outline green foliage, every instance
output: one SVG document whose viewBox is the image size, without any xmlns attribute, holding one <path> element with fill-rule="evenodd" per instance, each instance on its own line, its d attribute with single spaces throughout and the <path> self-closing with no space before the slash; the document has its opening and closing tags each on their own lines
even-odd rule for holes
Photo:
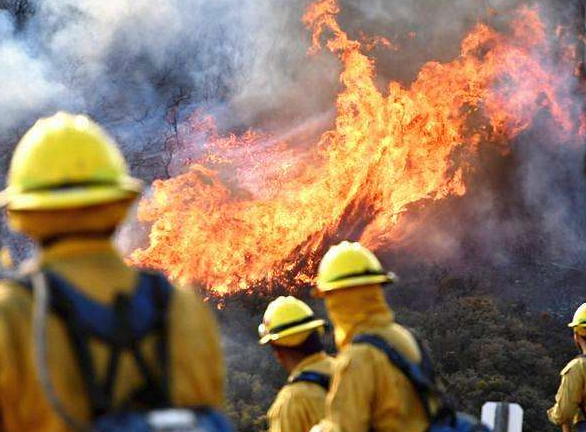
<svg viewBox="0 0 586 432">
<path fill-rule="evenodd" d="M 432 309 L 421 312 L 404 309 L 397 311 L 397 315 L 403 322 L 412 327 L 426 340 L 449 393 L 453 396 L 459 409 L 478 415 L 485 401 L 507 401 L 519 403 L 525 410 L 524 431 L 556 431 L 560 429 L 548 423 L 546 410 L 552 406 L 559 381 L 559 371 L 575 354 L 570 332 L 562 322 L 552 320 L 549 315 L 527 311 L 523 305 L 499 302 L 494 298 L 474 292 L 463 294 L 458 288 L 454 292 L 444 290 Z"/>
</svg>

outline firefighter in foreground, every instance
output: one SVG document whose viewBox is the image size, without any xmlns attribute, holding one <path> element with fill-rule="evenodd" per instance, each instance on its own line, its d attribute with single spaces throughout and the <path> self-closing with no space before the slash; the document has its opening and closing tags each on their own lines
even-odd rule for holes
<svg viewBox="0 0 586 432">
<path fill-rule="evenodd" d="M 325 324 L 324 320 L 316 318 L 308 305 L 292 296 L 278 298 L 269 304 L 259 327 L 260 345 L 270 344 L 278 361 L 289 374 L 287 384 L 282 388 L 268 413 L 269 432 L 308 432 L 312 426 L 324 418 L 324 406 L 333 367 L 333 359 L 324 352 L 321 338 Z"/>
<path fill-rule="evenodd" d="M 568 363 L 561 372 L 561 383 L 556 396 L 556 404 L 548 412 L 548 417 L 552 423 L 561 426 L 563 430 L 569 432 L 573 425 L 575 431 L 586 432 L 586 316 L 586 304 L 582 304 L 575 313 L 572 321 L 568 326 L 573 329 L 573 337 L 580 354 L 580 355 Z"/>
<path fill-rule="evenodd" d="M 191 290 L 173 289 L 163 277 L 134 270 L 127 266 L 112 244 L 110 239 L 141 190 L 140 182 L 130 177 L 123 156 L 109 136 L 98 126 L 86 117 L 60 113 L 50 118 L 39 120 L 21 140 L 13 156 L 6 190 L 0 196 L 11 228 L 32 238 L 39 245 L 38 259 L 28 263 L 22 271 L 22 279 L 0 282 L 0 431 L 5 432 L 37 431 L 46 432 L 70 431 L 81 425 L 86 426 L 121 407 L 201 406 L 218 407 L 223 403 L 224 368 L 215 320 L 205 305 Z M 36 327 L 43 313 L 38 294 L 51 297 L 45 322 Z"/>
<path fill-rule="evenodd" d="M 399 432 L 422 432 L 428 429 L 430 416 L 437 407 L 432 400 L 430 406 L 425 406 L 407 376 L 389 361 L 388 357 L 380 347 L 391 346 L 410 362 L 421 364 L 425 358 L 413 334 L 394 321 L 394 317 L 383 295 L 382 285 L 392 283 L 393 275 L 384 271 L 375 255 L 359 244 L 345 241 L 331 248 L 324 257 L 319 267 L 317 293 L 324 298 L 328 314 L 334 327 L 335 341 L 339 351 L 335 366 L 332 384 L 326 401 L 326 418 L 311 431 L 367 432 L 372 431 Z"/>
</svg>

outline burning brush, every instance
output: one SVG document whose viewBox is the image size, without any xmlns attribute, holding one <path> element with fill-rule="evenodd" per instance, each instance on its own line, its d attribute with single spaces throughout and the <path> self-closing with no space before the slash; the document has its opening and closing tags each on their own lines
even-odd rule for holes
<svg viewBox="0 0 586 432">
<path fill-rule="evenodd" d="M 532 126 L 540 113 L 547 112 L 558 133 L 560 145 L 584 133 L 586 124 L 572 95 L 570 80 L 575 65 L 571 55 L 561 56 L 550 41 L 538 7 L 522 6 L 513 13 L 508 31 L 500 32 L 485 24 L 479 24 L 462 40 L 460 56 L 448 63 L 430 62 L 422 67 L 415 81 L 409 87 L 391 80 L 383 91 L 378 87 L 375 60 L 369 56 L 369 44 L 350 38 L 338 21 L 340 6 L 336 0 L 320 0 L 310 5 L 302 19 L 312 34 L 311 56 L 318 56 L 325 48 L 338 57 L 343 67 L 339 79 L 343 87 L 337 97 L 335 125 L 311 145 L 299 146 L 253 130 L 240 135 L 219 135 L 212 119 L 196 111 L 184 126 L 206 144 L 199 156 L 192 158 L 185 172 L 170 179 L 154 181 L 151 195 L 139 205 L 138 219 L 151 227 L 148 247 L 134 251 L 129 258 L 135 264 L 162 270 L 178 282 L 196 282 L 217 295 L 248 289 L 261 281 L 265 286 L 306 284 L 313 279 L 317 259 L 328 245 L 340 237 L 356 239 L 373 250 L 388 249 L 408 227 L 402 227 L 402 216 L 412 204 L 466 194 L 465 174 L 474 169 L 474 157 L 480 143 L 492 143 L 504 152 L 510 151 L 507 142 Z"/>
</svg>

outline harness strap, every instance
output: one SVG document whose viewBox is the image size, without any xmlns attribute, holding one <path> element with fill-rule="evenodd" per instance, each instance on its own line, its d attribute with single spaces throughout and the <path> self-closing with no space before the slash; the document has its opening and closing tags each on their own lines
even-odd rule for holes
<svg viewBox="0 0 586 432">
<path fill-rule="evenodd" d="M 159 330 L 159 336 L 155 343 L 156 343 L 157 356 L 160 369 L 161 379 L 159 380 L 162 403 L 166 406 L 171 406 L 171 399 L 169 387 L 170 368 L 169 337 L 168 339 L 169 329 L 169 321 L 168 316 L 169 312 L 170 292 L 168 291 L 171 287 L 166 278 L 158 274 L 156 274 L 151 277 L 155 285 L 155 300 L 159 313 L 157 326 Z"/>
<path fill-rule="evenodd" d="M 89 335 L 80 324 L 78 318 L 71 301 L 58 290 L 55 290 L 53 286 L 54 281 L 48 276 L 47 280 L 50 298 L 51 308 L 61 317 L 65 324 L 66 331 L 73 347 L 74 355 L 82 376 L 85 389 L 91 403 L 92 416 L 96 416 L 108 411 L 109 405 L 107 396 L 97 384 L 97 379 L 92 357 L 87 342 Z"/>
<path fill-rule="evenodd" d="M 361 334 L 354 338 L 352 344 L 366 344 L 374 347 L 386 354 L 390 362 L 398 368 L 409 380 L 413 385 L 423 405 L 429 419 L 433 418 L 430 402 L 430 395 L 437 393 L 437 388 L 434 370 L 429 356 L 419 340 L 417 340 L 417 344 L 422 356 L 422 360 L 420 364 L 413 363 L 409 361 L 399 352 L 380 336 L 372 334 Z"/>
<path fill-rule="evenodd" d="M 329 391 L 331 376 L 326 374 L 314 371 L 308 371 L 310 370 L 302 372 L 293 379 L 289 384 L 293 384 L 299 382 L 307 382 L 319 385 L 321 387 L 327 392 Z"/>
<path fill-rule="evenodd" d="M 105 382 L 104 383 L 104 392 L 111 401 L 112 396 L 117 373 L 117 368 L 122 350 L 118 347 L 112 347 L 109 358 L 108 363 Z"/>
<path fill-rule="evenodd" d="M 35 363 L 43 389 L 52 407 L 61 419 L 73 430 L 77 432 L 91 432 L 91 428 L 87 427 L 85 423 L 79 421 L 76 417 L 72 416 L 58 398 L 49 373 L 47 363 L 46 334 L 46 324 L 50 301 L 48 285 L 44 273 L 36 273 L 22 284 L 29 290 L 34 292 L 33 324 L 33 328 L 35 347 Z"/>
<path fill-rule="evenodd" d="M 128 351 L 132 356 L 145 384 L 142 388 L 133 393 L 120 408 L 132 407 L 137 404 L 150 408 L 161 408 L 169 405 L 168 370 L 167 312 L 170 293 L 170 285 L 162 276 L 141 273 L 139 286 L 143 283 L 150 283 L 149 300 L 155 307 L 157 311 L 156 319 L 146 335 L 138 336 L 134 334 L 131 319 L 132 310 L 130 298 L 126 295 L 117 296 L 112 307 L 115 320 L 115 333 L 107 340 L 92 333 L 79 318 L 83 311 L 76 310 L 74 303 L 67 295 L 66 283 L 51 273 L 45 272 L 51 308 L 63 321 L 72 346 L 90 404 L 92 419 L 113 411 L 113 394 L 120 358 L 123 351 Z M 96 337 L 111 346 L 104 382 L 100 383 L 97 377 L 95 366 L 89 347 L 89 340 Z M 155 343 L 155 355 L 160 374 L 158 379 L 147 363 L 140 349 L 140 344 L 145 336 L 153 333 L 157 336 Z"/>
</svg>

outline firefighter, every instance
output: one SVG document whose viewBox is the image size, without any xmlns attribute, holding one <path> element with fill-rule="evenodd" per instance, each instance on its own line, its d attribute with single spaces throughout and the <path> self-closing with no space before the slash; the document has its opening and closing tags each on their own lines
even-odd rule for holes
<svg viewBox="0 0 586 432">
<path fill-rule="evenodd" d="M 333 359 L 325 353 L 321 340 L 325 323 L 324 320 L 316 318 L 308 305 L 292 296 L 278 298 L 269 304 L 259 327 L 260 344 L 271 346 L 278 361 L 289 374 L 287 384 L 281 389 L 267 414 L 270 432 L 308 432 L 312 426 L 324 418 L 325 399 L 329 385 L 333 364 Z"/>
<path fill-rule="evenodd" d="M 391 362 L 385 352 L 371 343 L 374 338 L 376 344 L 394 349 L 410 362 L 423 365 L 423 353 L 413 335 L 402 326 L 394 322 L 394 317 L 384 297 L 382 285 L 393 282 L 394 275 L 384 271 L 379 261 L 374 254 L 360 244 L 345 241 L 329 249 L 321 262 L 318 271 L 317 294 L 324 298 L 327 311 L 334 327 L 335 342 L 339 350 L 336 360 L 332 383 L 326 402 L 326 418 L 311 431 L 367 432 L 372 431 L 399 432 L 422 432 L 428 429 L 430 416 L 437 407 L 437 401 L 424 405 L 409 379 Z"/>
<path fill-rule="evenodd" d="M 562 427 L 563 431 L 571 431 L 573 426 L 575 430 L 582 432 L 586 431 L 586 415 L 585 411 L 586 405 L 586 304 L 582 304 L 575 313 L 572 321 L 568 326 L 573 329 L 573 337 L 580 354 L 563 368 L 561 372 L 561 382 L 555 399 L 556 403 L 548 412 L 549 420 L 554 424 Z"/>
<path fill-rule="evenodd" d="M 35 240 L 39 250 L 38 257 L 24 265 L 18 280 L 6 280 L 0 283 L 0 431 L 66 432 L 74 430 L 74 426 L 85 425 L 125 404 L 191 406 L 219 407 L 223 402 L 224 366 L 214 316 L 192 290 L 174 288 L 161 276 L 138 271 L 127 266 L 110 240 L 141 191 L 141 182 L 129 176 L 127 165 L 113 140 L 96 124 L 85 116 L 58 113 L 52 117 L 39 120 L 23 137 L 13 155 L 6 188 L 0 195 L 0 204 L 5 208 L 10 228 Z M 32 315 L 46 303 L 46 322 L 41 321 L 39 333 Z M 138 327 L 148 322 L 152 326 L 146 329 L 149 333 L 138 339 Z M 49 305 L 35 295 L 51 293 Z M 155 297 L 162 309 L 152 307 Z"/>
</svg>

